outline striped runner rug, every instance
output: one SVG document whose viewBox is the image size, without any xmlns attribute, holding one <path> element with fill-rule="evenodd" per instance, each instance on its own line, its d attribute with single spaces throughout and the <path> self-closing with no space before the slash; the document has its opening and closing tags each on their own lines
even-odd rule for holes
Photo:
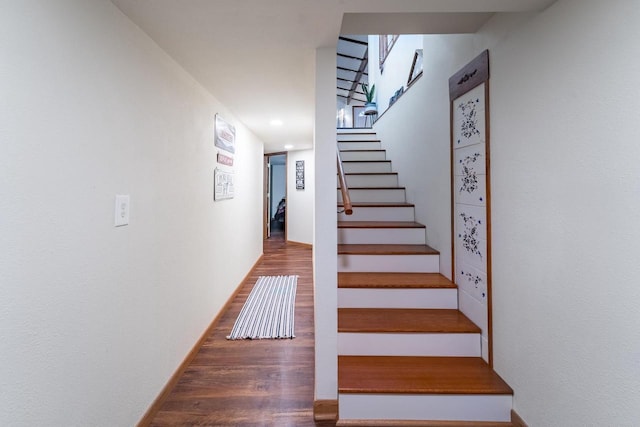
<svg viewBox="0 0 640 427">
<path fill-rule="evenodd" d="M 242 339 L 261 339 L 294 338 L 294 310 L 297 281 L 298 276 L 260 276 L 254 286 L 238 316 L 231 333 L 227 338 L 231 340 Z"/>
</svg>

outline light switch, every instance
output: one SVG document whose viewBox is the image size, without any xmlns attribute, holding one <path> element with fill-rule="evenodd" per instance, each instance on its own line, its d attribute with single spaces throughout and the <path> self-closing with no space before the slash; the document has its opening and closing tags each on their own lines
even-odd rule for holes
<svg viewBox="0 0 640 427">
<path fill-rule="evenodd" d="M 130 195 L 116 195 L 115 200 L 115 227 L 127 225 L 129 224 L 129 211 Z"/>
</svg>

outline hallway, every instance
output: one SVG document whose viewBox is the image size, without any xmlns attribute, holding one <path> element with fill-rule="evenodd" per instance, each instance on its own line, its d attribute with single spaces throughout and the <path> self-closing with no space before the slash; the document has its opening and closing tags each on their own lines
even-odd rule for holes
<svg viewBox="0 0 640 427">
<path fill-rule="evenodd" d="M 240 292 L 235 298 L 153 419 L 151 426 L 205 425 L 210 426 L 313 426 L 314 365 L 313 293 L 311 249 L 300 245 L 288 244 L 280 238 L 275 237 L 264 242 L 264 256 L 242 285 Z M 296 338 L 292 340 L 225 340 L 253 285 L 261 275 L 286 275 L 299 275 L 295 309 L 295 328 Z"/>
</svg>

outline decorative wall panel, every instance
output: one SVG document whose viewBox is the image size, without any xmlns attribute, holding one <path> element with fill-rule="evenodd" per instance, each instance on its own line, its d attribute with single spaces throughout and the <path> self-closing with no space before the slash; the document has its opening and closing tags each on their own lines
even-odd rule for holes
<svg viewBox="0 0 640 427">
<path fill-rule="evenodd" d="M 488 51 L 473 61 L 450 79 L 451 110 L 452 188 L 452 219 L 454 279 L 459 288 L 460 298 L 466 304 L 460 304 L 461 311 L 473 320 L 482 330 L 483 358 L 490 360 L 490 264 L 490 208 L 488 140 Z"/>
</svg>

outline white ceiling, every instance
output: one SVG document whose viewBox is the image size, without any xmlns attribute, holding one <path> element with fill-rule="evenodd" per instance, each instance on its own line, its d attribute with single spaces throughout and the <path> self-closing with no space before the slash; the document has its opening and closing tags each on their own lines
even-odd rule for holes
<svg viewBox="0 0 640 427">
<path fill-rule="evenodd" d="M 284 144 L 291 144 L 295 149 L 312 148 L 314 109 L 314 61 L 316 48 L 336 45 L 339 34 L 413 34 L 475 32 L 495 12 L 521 12 L 542 10 L 556 0 L 177 0 L 113 0 L 111 1 L 208 90 L 224 104 L 265 143 L 265 152 L 285 151 Z M 273 118 L 284 121 L 283 127 L 272 127 L 269 123 Z"/>
</svg>

